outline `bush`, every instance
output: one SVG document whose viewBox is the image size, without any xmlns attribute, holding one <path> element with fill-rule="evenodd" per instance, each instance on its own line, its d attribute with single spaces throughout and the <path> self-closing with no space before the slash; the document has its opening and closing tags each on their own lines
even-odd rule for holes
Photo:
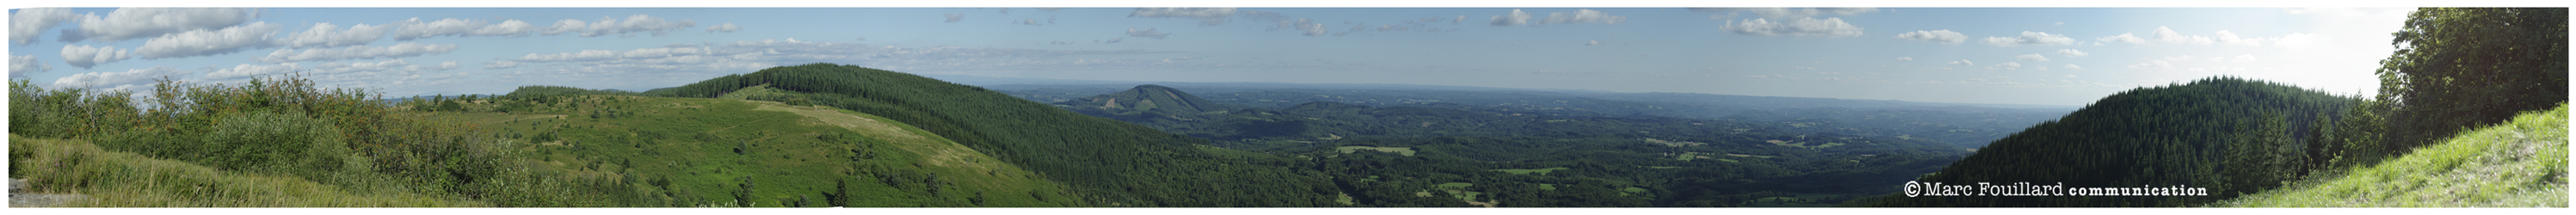
<svg viewBox="0 0 2576 215">
<path fill-rule="evenodd" d="M 364 167 L 355 167 L 364 160 L 353 158 L 338 129 L 320 120 L 312 119 L 301 113 L 291 112 L 282 114 L 276 113 L 259 112 L 246 114 L 238 114 L 218 120 L 211 132 L 204 136 L 198 149 L 203 149 L 201 156 L 192 160 L 229 170 L 243 170 L 284 173 L 300 176 L 321 181 L 332 173 L 348 170 L 364 170 Z"/>
</svg>

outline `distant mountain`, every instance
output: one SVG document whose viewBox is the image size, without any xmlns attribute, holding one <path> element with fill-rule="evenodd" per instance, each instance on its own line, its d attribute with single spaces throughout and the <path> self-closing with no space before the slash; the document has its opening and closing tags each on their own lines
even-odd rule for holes
<svg viewBox="0 0 2576 215">
<path fill-rule="evenodd" d="M 1136 86 L 1128 90 L 1115 93 L 1099 95 L 1080 99 L 1060 102 L 1055 104 L 1070 106 L 1085 110 L 1095 110 L 1110 113 L 1123 114 L 1154 113 L 1166 115 L 1192 115 L 1205 112 L 1224 111 L 1224 105 L 1209 101 L 1179 90 L 1164 86 L 1148 84 Z"/>
</svg>

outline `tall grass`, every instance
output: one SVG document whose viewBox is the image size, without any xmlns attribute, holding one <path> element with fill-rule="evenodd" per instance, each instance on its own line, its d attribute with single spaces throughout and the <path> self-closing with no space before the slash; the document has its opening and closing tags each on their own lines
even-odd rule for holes
<svg viewBox="0 0 2576 215">
<path fill-rule="evenodd" d="M 2563 103 L 2554 110 L 2528 112 L 2498 125 L 2462 132 L 2434 145 L 2418 148 L 2407 155 L 2371 165 L 2350 167 L 2347 171 L 2323 173 L 2282 188 L 2215 203 L 2211 206 L 2236 207 L 2567 207 L 2568 107 Z"/>
<path fill-rule="evenodd" d="M 232 179 L 245 189 L 293 186 L 295 180 L 367 195 L 424 196 L 481 200 L 489 204 L 466 204 L 462 206 L 546 207 L 672 206 L 638 194 L 638 186 L 609 177 L 577 176 L 543 168 L 533 162 L 523 144 L 497 138 L 479 125 L 442 118 L 379 101 L 378 93 L 355 89 L 323 88 L 297 76 L 255 78 L 243 84 L 194 84 L 164 79 L 157 82 L 145 102 L 134 102 L 132 92 L 76 89 L 43 89 L 23 80 L 10 82 L 11 134 L 30 137 L 86 140 L 100 150 L 123 154 L 131 159 L 192 164 L 213 172 L 185 173 L 203 175 L 240 174 L 247 178 L 275 177 L 270 179 Z M 15 168 L 9 174 L 20 177 L 35 171 L 57 171 L 49 183 L 71 187 L 152 187 L 194 183 L 183 192 L 103 190 L 99 192 L 140 192 L 140 198 L 181 204 L 103 204 L 107 206 L 198 206 L 235 207 L 284 206 L 364 206 L 331 202 L 302 201 L 306 194 L 265 191 L 218 192 L 194 190 L 217 185 L 169 174 L 129 172 L 137 169 L 111 165 L 94 169 Z M 12 166 L 25 160 L 12 157 Z"/>
<path fill-rule="evenodd" d="M 71 207 L 489 207 L 485 202 L 445 197 L 398 192 L 359 193 L 337 186 L 308 181 L 295 176 L 236 172 L 179 161 L 156 159 L 132 153 L 106 151 L 86 141 L 30 138 L 9 135 L 10 166 L 20 173 L 11 176 L 30 179 L 34 192 L 84 194 L 88 197 L 61 205 Z"/>
</svg>

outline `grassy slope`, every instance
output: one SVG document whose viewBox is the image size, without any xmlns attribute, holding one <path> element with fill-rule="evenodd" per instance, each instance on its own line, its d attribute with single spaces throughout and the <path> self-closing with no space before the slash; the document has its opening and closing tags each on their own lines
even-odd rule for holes
<svg viewBox="0 0 2576 215">
<path fill-rule="evenodd" d="M 2567 207 L 2567 130 L 2568 108 L 2563 104 L 2554 110 L 2521 114 L 2509 122 L 2464 132 L 2436 145 L 2420 148 L 2405 156 L 2365 167 L 2353 167 L 2337 176 L 2319 177 L 2286 187 L 2212 204 L 2227 207 Z"/>
<path fill-rule="evenodd" d="M 13 178 L 29 178 L 38 193 L 84 194 L 90 197 L 60 205 L 68 207 L 491 207 L 484 202 L 427 196 L 393 191 L 368 193 L 351 191 L 341 187 L 321 184 L 295 177 L 231 172 L 180 161 L 156 159 L 131 153 L 105 151 L 87 141 L 25 138 L 13 134 L 8 137 Z"/>
<path fill-rule="evenodd" d="M 730 203 L 745 177 L 753 179 L 752 206 L 778 206 L 802 197 L 819 201 L 845 183 L 853 187 L 854 206 L 897 207 L 936 206 L 973 206 L 968 199 L 979 194 L 988 198 L 984 206 L 1021 207 L 1057 207 L 1082 205 L 1059 185 L 930 132 L 883 117 L 822 106 L 789 106 L 775 102 L 719 99 L 618 96 L 584 96 L 581 102 L 536 114 L 470 113 L 440 112 L 498 129 L 500 133 L 529 138 L 552 131 L 563 140 L 533 145 L 553 167 L 582 174 L 633 174 L 640 180 L 667 179 L 663 188 L 682 195 L 672 199 Z M 889 172 L 890 168 L 932 174 L 950 184 L 930 192 L 918 179 L 880 180 L 869 175 Z M 831 133 L 854 134 L 867 138 L 855 144 L 821 140 L 818 136 Z M 618 117 L 591 118 L 588 110 L 614 109 Z M 873 159 L 856 159 L 853 149 L 872 152 Z M 735 153 L 737 146 L 747 146 L 743 153 Z"/>
</svg>

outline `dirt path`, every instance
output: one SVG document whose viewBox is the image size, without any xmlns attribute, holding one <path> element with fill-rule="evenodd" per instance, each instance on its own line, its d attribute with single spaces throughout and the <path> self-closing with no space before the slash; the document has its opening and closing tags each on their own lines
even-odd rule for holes
<svg viewBox="0 0 2576 215">
<path fill-rule="evenodd" d="M 78 200 L 87 197 L 86 195 L 74 194 L 50 194 L 22 193 L 27 185 L 24 179 L 11 179 L 9 186 L 9 207 L 55 207 L 67 202 Z"/>
</svg>

